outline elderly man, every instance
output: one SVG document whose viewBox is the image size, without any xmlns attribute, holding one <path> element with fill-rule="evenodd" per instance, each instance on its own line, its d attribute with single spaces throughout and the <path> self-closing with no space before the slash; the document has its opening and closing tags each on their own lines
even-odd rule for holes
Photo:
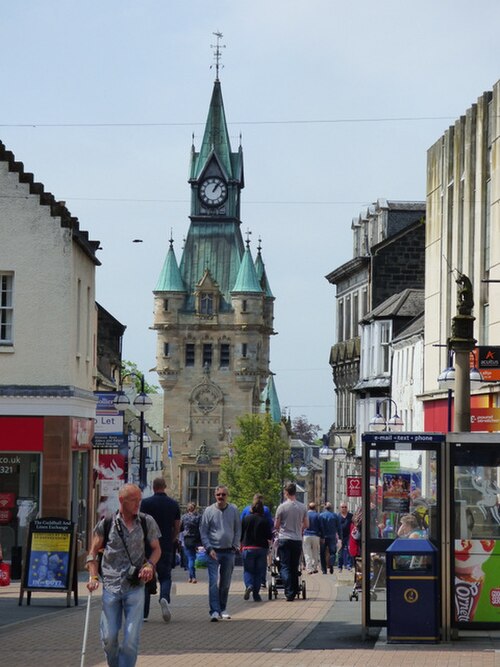
<svg viewBox="0 0 500 667">
<path fill-rule="evenodd" d="M 302 548 L 303 531 L 309 527 L 309 521 L 305 505 L 296 499 L 296 484 L 288 483 L 284 488 L 285 501 L 277 507 L 275 521 L 275 528 L 278 533 L 278 553 L 281 565 L 281 576 L 284 584 L 286 600 L 293 601 L 299 592 L 299 567 Z"/>
<path fill-rule="evenodd" d="M 159 539 L 160 531 L 154 519 L 148 515 L 140 514 L 141 490 L 135 484 L 126 484 L 119 490 L 119 510 L 113 517 L 101 520 L 95 527 L 93 540 L 87 561 L 89 572 L 88 590 L 92 592 L 97 589 L 99 584 L 98 567 L 98 553 L 103 550 L 102 565 L 103 592 L 102 596 L 101 631 L 101 638 L 109 667 L 133 667 L 136 663 L 139 646 L 140 632 L 143 620 L 144 598 L 144 585 L 153 578 L 156 566 L 161 554 Z M 122 622 L 124 616 L 124 633 L 121 647 L 118 637 Z M 147 561 L 145 553 L 146 541 L 152 553 Z"/>
<path fill-rule="evenodd" d="M 218 486 L 215 490 L 215 496 L 216 502 L 205 509 L 203 513 L 200 528 L 201 540 L 208 556 L 209 598 L 209 610 L 211 622 L 231 618 L 227 610 L 227 603 L 232 574 L 234 568 L 235 554 L 239 549 L 241 528 L 239 513 L 235 505 L 228 503 L 228 489 L 224 486 Z"/>
</svg>

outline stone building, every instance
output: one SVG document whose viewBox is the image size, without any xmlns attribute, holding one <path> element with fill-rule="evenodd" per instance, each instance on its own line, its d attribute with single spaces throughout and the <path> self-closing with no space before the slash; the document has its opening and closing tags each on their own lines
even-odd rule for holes
<svg viewBox="0 0 500 667">
<path fill-rule="evenodd" d="M 183 503 L 192 500 L 203 506 L 211 502 L 213 488 L 217 485 L 220 458 L 238 431 L 238 417 L 260 411 L 261 395 L 269 376 L 270 339 L 273 329 L 274 298 L 269 286 L 259 244 L 255 261 L 252 257 L 248 238 L 244 244 L 240 227 L 241 192 L 244 186 L 243 155 L 241 146 L 234 152 L 231 147 L 226 121 L 220 81 L 216 76 L 202 143 L 198 151 L 192 145 L 189 183 L 191 194 L 190 224 L 180 263 L 176 259 L 172 238 L 154 294 L 154 328 L 157 332 L 156 370 L 164 393 L 164 427 L 171 439 L 171 458 L 165 465 L 173 491 Z"/>
<path fill-rule="evenodd" d="M 423 288 L 424 276 L 425 204 L 421 202 L 410 202 L 379 199 L 352 221 L 353 243 L 353 258 L 331 272 L 325 277 L 331 284 L 336 285 L 336 343 L 331 347 L 330 358 L 337 401 L 336 422 L 336 433 L 342 437 L 344 447 L 355 444 L 360 445 L 360 433 L 356 435 L 356 395 L 352 390 L 358 386 L 358 399 L 371 395 L 381 397 L 388 395 L 389 377 L 380 386 L 380 379 L 371 387 L 369 378 L 364 378 L 360 372 L 361 338 L 360 323 L 367 313 L 401 290 Z M 381 344 L 389 345 L 388 329 L 380 330 L 376 325 Z"/>
<path fill-rule="evenodd" d="M 92 477 L 91 449 L 96 403 L 93 393 L 96 373 L 97 310 L 95 300 L 95 269 L 100 263 L 96 256 L 99 243 L 91 240 L 65 205 L 44 189 L 5 146 L 0 142 L 0 452 L 2 464 L 0 483 L 0 537 L 7 560 L 24 544 L 28 523 L 34 516 L 71 518 L 76 524 L 79 550 L 86 549 L 90 527 L 89 500 Z"/>
<path fill-rule="evenodd" d="M 491 91 L 486 92 L 429 148 L 427 158 L 427 200 L 425 297 L 424 408 L 426 430 L 446 430 L 446 392 L 439 392 L 437 379 L 440 372 L 449 366 L 446 344 L 451 332 L 451 321 L 456 312 L 457 290 L 456 279 L 459 273 L 465 274 L 472 281 L 474 305 L 474 336 L 479 346 L 498 346 L 500 342 L 500 109 L 500 80 Z M 478 391 L 474 390 L 470 409 L 498 407 L 498 384 L 491 384 Z"/>
</svg>

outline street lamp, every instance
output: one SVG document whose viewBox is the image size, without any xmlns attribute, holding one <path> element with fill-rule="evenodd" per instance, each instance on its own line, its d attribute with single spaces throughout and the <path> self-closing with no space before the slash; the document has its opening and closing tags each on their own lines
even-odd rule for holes
<svg viewBox="0 0 500 667">
<path fill-rule="evenodd" d="M 392 431 L 397 432 L 401 431 L 404 425 L 404 422 L 398 414 L 398 408 L 396 402 L 392 399 L 387 397 L 376 402 L 376 413 L 369 423 L 370 430 L 375 431 Z M 389 403 L 389 418 L 384 417 L 381 413 L 381 405 L 387 402 Z M 395 407 L 395 411 L 394 416 L 391 416 L 391 407 L 392 403 Z"/>
<path fill-rule="evenodd" d="M 333 451 L 329 445 L 329 436 L 325 434 L 323 437 L 323 445 L 319 451 L 319 458 L 325 462 L 324 471 L 324 502 L 326 503 L 328 499 L 328 461 L 332 459 L 334 455 Z"/>
<path fill-rule="evenodd" d="M 140 391 L 136 396 L 133 402 L 133 406 L 139 411 L 140 428 L 139 437 L 139 487 L 143 490 L 147 484 L 144 452 L 145 438 L 145 427 L 144 412 L 152 406 L 152 400 L 149 395 L 145 393 L 145 379 L 143 374 L 134 372 L 130 372 L 120 377 L 120 389 L 117 394 L 114 401 L 115 408 L 120 411 L 124 411 L 130 404 L 130 400 L 123 390 L 123 381 L 128 377 L 135 378 L 140 381 Z"/>
</svg>

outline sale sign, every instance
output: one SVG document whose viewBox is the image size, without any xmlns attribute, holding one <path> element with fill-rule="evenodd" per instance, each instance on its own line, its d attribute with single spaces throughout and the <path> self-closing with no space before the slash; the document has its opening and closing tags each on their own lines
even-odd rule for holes
<svg viewBox="0 0 500 667">
<path fill-rule="evenodd" d="M 347 497 L 361 497 L 362 493 L 362 480 L 361 476 L 346 477 L 347 487 Z"/>
</svg>

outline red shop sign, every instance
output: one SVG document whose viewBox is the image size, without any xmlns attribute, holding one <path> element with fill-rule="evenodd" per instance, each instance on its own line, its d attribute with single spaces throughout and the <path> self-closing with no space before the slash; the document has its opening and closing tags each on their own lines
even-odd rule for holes
<svg viewBox="0 0 500 667">
<path fill-rule="evenodd" d="M 362 497 L 362 480 L 361 476 L 357 476 L 353 477 L 346 477 L 347 487 L 347 497 Z"/>
<path fill-rule="evenodd" d="M 0 509 L 10 509 L 15 507 L 16 502 L 16 497 L 15 493 L 9 492 L 0 492 Z"/>
<path fill-rule="evenodd" d="M 0 525 L 4 525 L 8 524 L 12 521 L 13 517 L 13 513 L 12 510 L 8 509 L 0 509 Z"/>
</svg>

